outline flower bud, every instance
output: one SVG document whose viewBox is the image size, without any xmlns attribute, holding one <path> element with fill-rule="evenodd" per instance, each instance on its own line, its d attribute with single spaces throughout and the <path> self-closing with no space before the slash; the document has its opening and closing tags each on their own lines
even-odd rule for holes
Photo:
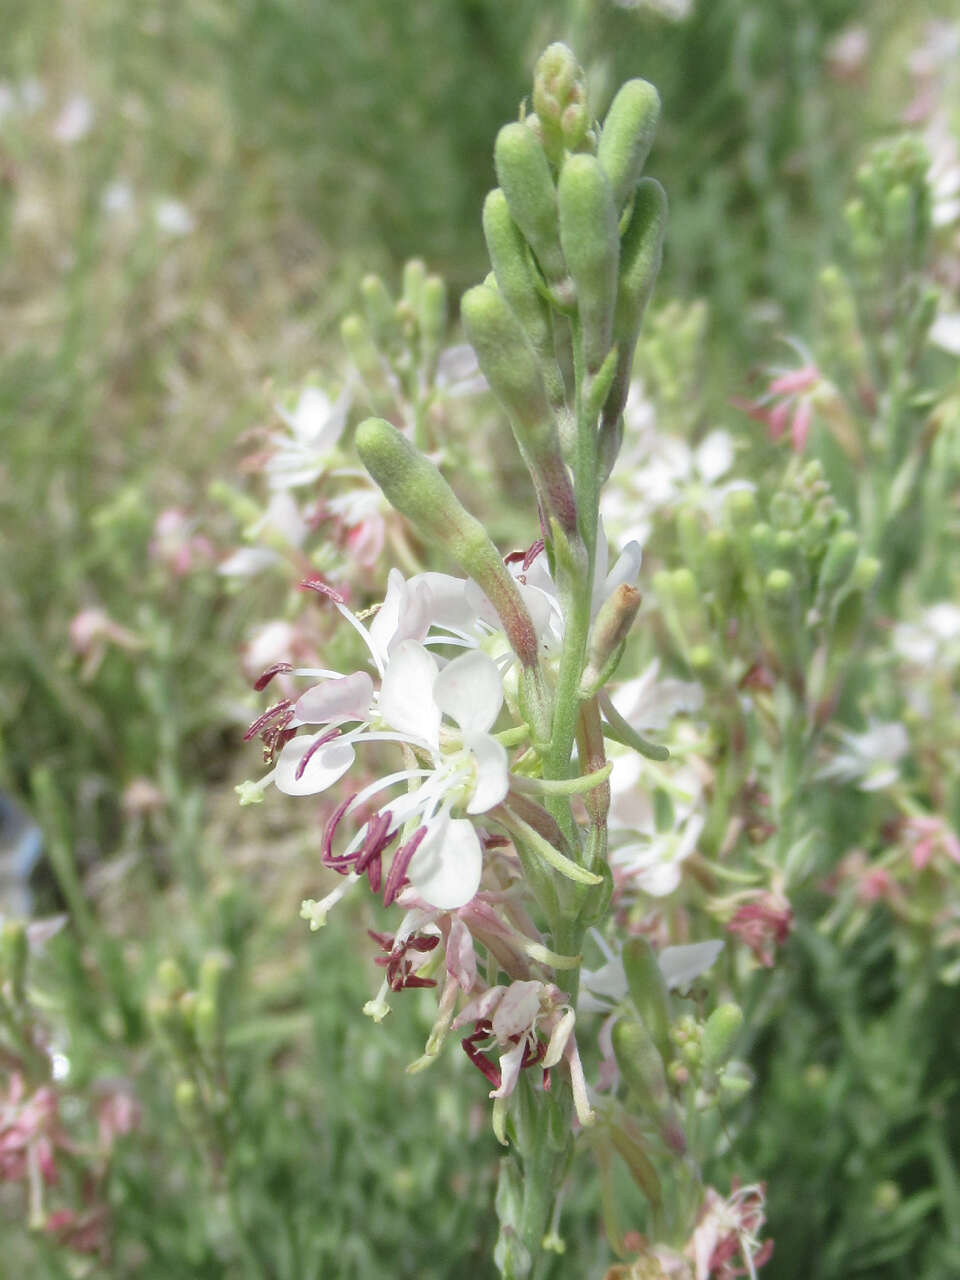
<svg viewBox="0 0 960 1280">
<path fill-rule="evenodd" d="M 793 601 L 796 585 L 796 581 L 792 573 L 782 568 L 777 568 L 770 571 L 766 578 L 764 585 L 765 593 L 768 601 L 780 606 L 789 604 Z"/>
<path fill-rule="evenodd" d="M 660 184 L 650 178 L 642 179 L 637 187 L 630 219 L 622 237 L 620 252 L 619 274 L 611 338 L 617 347 L 617 368 L 603 414 L 604 430 L 609 432 L 619 420 L 626 402 L 633 366 L 634 354 L 644 312 L 660 269 L 667 210 L 666 196 Z"/>
<path fill-rule="evenodd" d="M 641 79 L 633 79 L 625 83 L 616 94 L 605 118 L 598 146 L 598 159 L 609 179 L 617 208 L 622 210 L 635 190 L 654 139 L 660 110 L 660 98 L 654 86 Z"/>
<path fill-rule="evenodd" d="M 560 174 L 557 195 L 561 247 L 575 287 L 586 369 L 592 374 L 598 371 L 612 344 L 612 331 L 617 292 L 620 245 L 616 209 L 610 184 L 597 159 L 587 153 L 568 157 Z"/>
<path fill-rule="evenodd" d="M 392 351 L 399 347 L 402 340 L 402 333 L 395 314 L 394 303 L 381 277 L 370 273 L 361 281 L 360 290 L 363 300 L 369 332 L 378 346 L 385 352 Z"/>
<path fill-rule="evenodd" d="M 588 647 L 588 662 L 581 681 L 581 696 L 590 697 L 609 679 L 613 672 L 608 667 L 617 660 L 634 621 L 642 599 L 641 593 L 623 582 L 602 604 L 591 629 Z"/>
<path fill-rule="evenodd" d="M 831 539 L 821 565 L 818 584 L 818 595 L 824 600 L 845 584 L 853 569 L 859 553 L 859 538 L 852 530 L 841 530 Z"/>
<path fill-rule="evenodd" d="M 393 426 L 382 419 L 370 418 L 359 425 L 354 442 L 362 463 L 393 506 L 411 521 L 428 543 L 445 548 L 466 574 L 475 580 L 497 610 L 514 651 L 525 667 L 537 664 L 538 646 L 536 631 L 514 581 L 482 524 L 466 511 L 438 469 Z"/>
<path fill-rule="evenodd" d="M 419 327 L 422 359 L 426 376 L 431 382 L 436 372 L 436 364 L 443 342 L 447 325 L 447 295 L 446 284 L 441 276 L 433 274 L 427 276 L 423 284 L 419 317 Z"/>
<path fill-rule="evenodd" d="M 177 1110 L 185 1121 L 190 1122 L 194 1121 L 199 1104 L 199 1095 L 196 1084 L 191 1079 L 183 1078 L 177 1081 L 174 1092 L 174 1099 Z"/>
<path fill-rule="evenodd" d="M 483 212 L 483 231 L 499 289 L 517 317 L 531 343 L 542 359 L 552 354 L 552 332 L 548 305 L 538 289 L 523 237 L 512 217 L 503 191 L 497 187 L 486 196 Z"/>
<path fill-rule="evenodd" d="M 737 489 L 727 495 L 724 506 L 726 517 L 733 530 L 745 531 L 756 522 L 757 506 L 755 495 L 751 489 Z"/>
<path fill-rule="evenodd" d="M 701 1044 L 703 1056 L 703 1065 L 710 1070 L 715 1070 L 724 1064 L 730 1056 L 735 1041 L 743 1025 L 743 1014 L 738 1005 L 731 1003 L 726 1003 L 719 1006 L 708 1018 L 704 1027 Z"/>
<path fill-rule="evenodd" d="M 158 985 L 165 995 L 172 996 L 178 995 L 186 989 L 187 983 L 186 977 L 180 965 L 173 959 L 167 958 L 158 965 L 156 972 L 156 978 Z"/>
<path fill-rule="evenodd" d="M 656 1122 L 662 1139 L 678 1155 L 686 1150 L 686 1138 L 674 1115 L 672 1100 L 667 1084 L 663 1060 L 651 1035 L 641 1021 L 635 1019 L 621 1018 L 613 1025 L 612 1042 L 616 1059 L 624 1080 L 642 1109 Z"/>
<path fill-rule="evenodd" d="M 409 259 L 403 267 L 402 285 L 403 301 L 405 301 L 413 315 L 418 316 L 421 310 L 423 289 L 427 274 L 425 265 L 421 259 Z"/>
<path fill-rule="evenodd" d="M 719 1087 L 721 1097 L 726 1101 L 734 1104 L 740 1101 L 749 1093 L 753 1082 L 749 1076 L 743 1074 L 726 1072 L 721 1076 Z"/>
<path fill-rule="evenodd" d="M 29 949 L 26 927 L 21 920 L 6 920 L 0 930 L 0 973 L 9 982 L 14 1001 L 18 1004 L 22 1003 L 25 995 L 25 982 Z"/>
<path fill-rule="evenodd" d="M 771 526 L 765 522 L 759 522 L 750 529 L 749 540 L 751 554 L 757 570 L 762 576 L 769 572 L 776 562 L 776 541 L 775 534 Z"/>
<path fill-rule="evenodd" d="M 571 535 L 577 532 L 576 509 L 572 486 L 562 458 L 554 415 L 547 396 L 536 355 L 525 336 L 519 321 L 500 293 L 481 284 L 469 290 L 461 300 L 461 314 L 465 330 L 476 352 L 480 366 L 496 396 L 507 412 L 520 450 L 532 474 L 544 512 L 554 515 L 563 530 Z"/>
<path fill-rule="evenodd" d="M 551 44 L 541 55 L 534 70 L 533 104 L 542 132 L 545 150 L 552 162 L 559 167 L 564 149 L 574 151 L 583 141 L 590 123 L 587 107 L 586 81 L 584 73 L 572 51 L 562 42 Z"/>
<path fill-rule="evenodd" d="M 629 937 L 623 947 L 622 956 L 629 992 L 635 1008 L 665 1062 L 672 1056 L 667 988 L 653 949 L 646 938 L 639 936 Z"/>
<path fill-rule="evenodd" d="M 554 285 L 562 285 L 567 275 L 560 244 L 557 208 L 557 195 L 544 149 L 532 131 L 521 122 L 505 125 L 500 131 L 495 142 L 494 158 L 498 182 L 505 194 L 512 217 L 528 242 L 548 282 Z"/>
</svg>

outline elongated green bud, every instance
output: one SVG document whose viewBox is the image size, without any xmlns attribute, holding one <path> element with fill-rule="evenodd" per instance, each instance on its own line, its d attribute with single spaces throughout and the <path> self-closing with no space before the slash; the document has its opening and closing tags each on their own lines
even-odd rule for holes
<svg viewBox="0 0 960 1280">
<path fill-rule="evenodd" d="M 560 244 L 556 191 L 545 151 L 533 132 L 522 123 L 512 123 L 501 128 L 495 143 L 494 159 L 499 184 L 505 194 L 512 217 L 529 243 L 548 282 L 555 286 L 563 286 L 567 275 Z"/>
<path fill-rule="evenodd" d="M 855 565 L 859 551 L 859 538 L 852 530 L 843 530 L 834 535 L 829 544 L 821 566 L 818 585 L 818 594 L 824 599 L 846 583 Z"/>
<path fill-rule="evenodd" d="M 511 645 L 525 668 L 537 664 L 537 633 L 515 583 L 483 525 L 466 511 L 435 465 L 389 422 L 371 417 L 360 424 L 354 440 L 363 465 L 394 507 L 410 521 L 427 542 L 444 547 L 467 575 L 476 581 L 498 612 Z"/>
<path fill-rule="evenodd" d="M 658 1206 L 662 1203 L 662 1187 L 654 1165 L 647 1153 L 644 1134 L 632 1117 L 625 1114 L 617 1117 L 616 1122 L 610 1126 L 610 1138 L 616 1150 L 626 1164 L 635 1182 L 647 1198 L 651 1205 Z"/>
<path fill-rule="evenodd" d="M 591 374 L 598 371 L 612 344 L 613 321 L 617 298 L 620 245 L 615 204 L 610 184 L 598 160 L 587 153 L 567 157 L 560 175 L 557 194 L 561 247 L 575 287 L 586 368 Z"/>
<path fill-rule="evenodd" d="M 414 315 L 419 315 L 421 308 L 423 287 L 427 276 L 426 267 L 421 259 L 410 259 L 405 263 L 403 271 L 403 299 L 408 305 Z"/>
<path fill-rule="evenodd" d="M 668 1061 L 672 1055 L 667 989 L 654 952 L 648 940 L 640 936 L 632 936 L 624 944 L 622 955 L 629 992 L 635 1008 L 652 1038 L 664 1061 Z"/>
<path fill-rule="evenodd" d="M 624 1080 L 642 1108 L 657 1124 L 662 1139 L 675 1153 L 682 1154 L 686 1148 L 685 1136 L 675 1117 L 672 1100 L 667 1083 L 663 1060 L 650 1033 L 641 1021 L 622 1017 L 615 1023 L 612 1033 L 612 1040 L 615 1056 Z"/>
<path fill-rule="evenodd" d="M 420 345 L 425 375 L 428 381 L 433 380 L 447 325 L 447 293 L 445 281 L 438 275 L 429 275 L 425 280 L 422 288 L 419 318 Z"/>
<path fill-rule="evenodd" d="M 499 187 L 487 194 L 483 211 L 483 229 L 488 251 L 500 291 L 512 309 L 537 352 L 552 357 L 552 333 L 548 305 L 538 289 L 524 239 L 510 212 L 506 197 Z"/>
<path fill-rule="evenodd" d="M 729 1058 L 744 1021 L 741 1009 L 734 1003 L 726 1003 L 717 1007 L 706 1021 L 701 1042 L 703 1066 L 711 1070 L 715 1070 L 724 1064 Z"/>
<path fill-rule="evenodd" d="M 617 208 L 622 209 L 635 190 L 654 139 L 660 112 L 660 97 L 654 86 L 641 79 L 634 79 L 625 83 L 616 94 L 605 118 L 599 142 L 597 156 L 610 182 Z"/>
<path fill-rule="evenodd" d="M 659 183 L 652 179 L 641 179 L 636 191 L 632 213 L 621 242 L 619 276 L 612 335 L 617 347 L 617 370 L 604 408 L 603 421 L 605 430 L 614 426 L 619 419 L 626 401 L 632 372 L 634 353 L 644 312 L 660 268 L 667 211 L 666 195 Z"/>
<path fill-rule="evenodd" d="M 623 582 L 601 605 L 591 629 L 588 645 L 588 661 L 581 680 L 581 697 L 591 697 L 612 675 L 611 664 L 615 667 L 642 600 L 641 593 Z"/>
<path fill-rule="evenodd" d="M 386 352 L 396 349 L 402 341 L 402 332 L 395 313 L 394 303 L 383 281 L 378 275 L 368 274 L 362 281 L 360 287 L 369 330 L 378 346 Z"/>
<path fill-rule="evenodd" d="M 481 368 L 508 415 L 521 452 L 530 470 L 545 512 L 553 515 L 568 535 L 576 532 L 576 509 L 571 482 L 563 462 L 554 415 L 544 385 L 537 356 L 527 340 L 519 321 L 501 293 L 483 284 L 469 290 L 461 300 L 461 315 L 467 335 L 475 350 Z"/>
</svg>

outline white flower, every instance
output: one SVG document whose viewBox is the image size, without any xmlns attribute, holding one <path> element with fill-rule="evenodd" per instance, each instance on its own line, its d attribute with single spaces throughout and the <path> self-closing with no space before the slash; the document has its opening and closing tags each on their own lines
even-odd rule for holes
<svg viewBox="0 0 960 1280">
<path fill-rule="evenodd" d="M 169 235 L 178 237 L 187 235 L 193 231 L 195 226 L 195 221 L 191 212 L 181 201 L 168 197 L 157 200 L 154 206 L 154 221 L 159 230 Z"/>
<path fill-rule="evenodd" d="M 929 334 L 930 342 L 952 355 L 960 357 L 960 311 L 950 313 L 941 313 L 936 319 L 930 329 Z"/>
<path fill-rule="evenodd" d="M 329 468 L 332 455 L 343 432 L 353 396 L 348 386 L 334 403 L 320 387 L 307 386 L 301 392 L 293 410 L 289 411 L 279 404 L 277 409 L 289 432 L 274 437 L 274 450 L 265 468 L 270 486 L 275 489 L 293 488 L 312 483 Z"/>
<path fill-rule="evenodd" d="M 582 969 L 581 974 L 581 987 L 577 1007 L 579 1012 L 610 1012 L 610 1007 L 626 997 L 628 988 L 622 955 L 619 951 L 614 951 L 595 929 L 592 934 L 607 961 L 597 970 Z M 665 948 L 657 954 L 657 962 L 668 990 L 687 989 L 700 976 L 712 967 L 724 946 L 722 938 Z"/>
<path fill-rule="evenodd" d="M 434 621 L 432 587 L 423 580 L 407 583 L 394 572 L 384 604 L 369 630 L 336 598 L 336 607 L 364 638 L 380 678 L 380 690 L 365 670 L 344 676 L 334 672 L 313 672 L 324 679 L 299 698 L 285 726 L 318 725 L 317 732 L 299 735 L 283 745 L 271 778 L 279 790 L 294 796 L 326 791 L 351 768 L 358 743 L 378 741 L 404 743 L 417 752 L 418 765 L 377 781 L 353 799 L 349 812 L 382 791 L 403 783 L 412 787 L 381 807 L 378 817 L 387 823 L 383 835 L 391 835 L 409 824 L 420 834 L 404 846 L 410 861 L 404 870 L 415 893 L 436 908 L 451 909 L 465 905 L 478 891 L 482 869 L 482 845 L 470 818 L 490 810 L 505 798 L 509 784 L 506 749 L 490 732 L 503 704 L 502 676 L 494 660 L 474 647 L 444 665 L 423 643 Z M 445 575 L 428 575 L 439 579 L 438 612 L 453 595 Z M 341 858 L 346 859 L 362 847 L 370 823 L 356 835 Z"/>
<path fill-rule="evenodd" d="M 626 721 L 639 733 L 664 730 L 678 714 L 699 711 L 704 703 L 703 687 L 698 683 L 669 678 L 658 681 L 659 659 L 655 658 L 639 677 L 622 683 L 612 696 L 613 704 Z"/>
<path fill-rule="evenodd" d="M 641 784 L 648 767 L 638 753 L 615 756 L 610 778 L 611 798 L 609 825 L 612 833 L 624 833 L 626 838 L 611 850 L 610 861 L 616 878 L 625 880 L 654 897 L 668 896 L 679 886 L 682 874 L 682 863 L 694 852 L 704 825 L 704 816 L 698 809 L 702 787 L 699 777 L 692 768 L 682 766 L 674 771 L 670 780 L 674 793 L 675 822 L 671 830 L 658 832 L 650 790 Z"/>
<path fill-rule="evenodd" d="M 902 622 L 895 626 L 893 632 L 893 647 L 900 657 L 917 666 L 928 667 L 944 656 L 945 651 L 960 639 L 960 606 L 945 601 L 929 607 L 915 623 Z"/>
<path fill-rule="evenodd" d="M 682 505 L 693 505 L 705 511 L 714 519 L 718 518 L 727 494 L 737 489 L 752 489 L 753 485 L 744 480 L 730 480 L 720 483 L 729 472 L 734 460 L 733 440 L 729 433 L 719 428 L 712 431 L 694 448 L 683 438 L 658 432 L 652 408 L 644 398 L 641 384 L 633 382 L 624 413 L 625 443 L 623 456 L 601 500 L 601 511 L 606 522 L 621 539 L 633 539 L 643 545 L 649 538 L 658 511 Z"/>
<path fill-rule="evenodd" d="M 844 748 L 822 767 L 816 776 L 821 780 L 844 782 L 857 782 L 860 790 L 869 792 L 886 788 L 896 782 L 899 776 L 898 762 L 908 753 L 910 745 L 906 730 L 900 722 L 880 722 L 870 721 L 867 730 L 859 734 L 840 729 L 837 735 Z"/>
<path fill-rule="evenodd" d="M 81 94 L 75 94 L 64 105 L 53 126 L 53 135 L 56 140 L 66 145 L 72 145 L 87 136 L 92 128 L 94 119 L 93 107 L 88 98 Z"/>
</svg>

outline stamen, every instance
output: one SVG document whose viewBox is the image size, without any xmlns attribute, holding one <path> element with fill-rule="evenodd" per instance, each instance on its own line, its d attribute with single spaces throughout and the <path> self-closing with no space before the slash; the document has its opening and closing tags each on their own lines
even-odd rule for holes
<svg viewBox="0 0 960 1280">
<path fill-rule="evenodd" d="M 243 737 L 243 741 L 248 741 L 259 734 L 269 723 L 284 717 L 284 723 L 293 717 L 293 703 L 288 699 L 284 699 L 260 715 L 249 727 Z"/>
<path fill-rule="evenodd" d="M 355 798 L 355 794 L 346 798 L 333 812 L 328 820 L 323 833 L 321 849 L 321 860 L 324 865 L 338 870 L 345 869 L 345 865 L 352 861 L 352 855 L 339 857 L 333 853 L 332 842 L 338 825 Z"/>
<path fill-rule="evenodd" d="M 336 604 L 346 606 L 346 600 L 344 596 L 329 584 L 319 577 L 301 580 L 300 588 L 304 590 L 310 590 L 328 598 Z"/>
<path fill-rule="evenodd" d="M 253 687 L 255 691 L 259 692 L 263 691 L 278 674 L 291 672 L 293 669 L 292 664 L 285 662 L 278 662 L 265 670 L 254 683 Z"/>
<path fill-rule="evenodd" d="M 414 854 L 419 847 L 427 833 L 427 826 L 421 826 L 406 843 L 397 849 L 385 884 L 383 898 L 385 907 L 391 905 L 397 896 L 406 878 L 407 869 Z"/>
</svg>

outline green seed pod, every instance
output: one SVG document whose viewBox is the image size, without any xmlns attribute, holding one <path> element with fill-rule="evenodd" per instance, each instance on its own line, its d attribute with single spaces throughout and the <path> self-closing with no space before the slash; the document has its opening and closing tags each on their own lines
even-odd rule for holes
<svg viewBox="0 0 960 1280">
<path fill-rule="evenodd" d="M 554 516 L 567 534 L 574 535 L 577 529 L 576 510 L 572 486 L 562 458 L 555 419 L 540 372 L 540 364 L 515 314 L 499 292 L 480 285 L 469 290 L 461 300 L 461 315 L 467 335 L 476 352 L 481 369 L 508 415 L 520 450 L 530 470 L 544 510 Z"/>
<path fill-rule="evenodd" d="M 605 118 L 598 146 L 598 158 L 610 181 L 617 208 L 622 209 L 635 190 L 654 139 L 660 112 L 660 98 L 654 86 L 641 79 L 633 79 L 625 83 L 616 94 Z"/>
<path fill-rule="evenodd" d="M 421 347 L 421 355 L 427 380 L 432 382 L 436 369 L 436 365 L 446 332 L 447 320 L 447 293 L 445 281 L 438 275 L 428 275 L 423 284 L 419 317 L 419 327 Z"/>
<path fill-rule="evenodd" d="M 586 368 L 593 375 L 598 371 L 612 344 L 613 319 L 617 296 L 620 245 L 616 209 L 610 184 L 598 160 L 588 153 L 568 157 L 560 174 L 557 193 L 560 236 L 563 253 L 575 286 Z"/>
<path fill-rule="evenodd" d="M 629 937 L 623 947 L 622 956 L 629 992 L 635 1008 L 652 1038 L 663 1060 L 668 1062 L 672 1055 L 667 988 L 653 949 L 645 937 L 638 936 Z"/>
<path fill-rule="evenodd" d="M 588 645 L 588 659 L 581 683 L 582 696 L 588 697 L 608 679 L 612 673 L 607 671 L 612 660 L 619 655 L 631 628 L 642 600 L 641 594 L 623 582 L 601 605 L 591 629 Z"/>
<path fill-rule="evenodd" d="M 636 345 L 645 309 L 660 269 L 667 212 L 666 194 L 659 183 L 646 177 L 637 186 L 630 218 L 621 241 L 619 275 L 611 339 L 617 346 L 617 370 L 603 411 L 603 427 L 605 432 L 611 431 L 620 418 L 627 399 Z"/>
<path fill-rule="evenodd" d="M 359 425 L 354 442 L 362 463 L 393 506 L 411 522 L 430 545 L 443 546 L 469 577 L 474 578 L 498 612 L 512 646 L 524 667 L 535 667 L 538 657 L 537 633 L 516 584 L 482 524 L 466 511 L 435 465 L 414 447 L 397 429 L 383 419 L 369 418 Z"/>
<path fill-rule="evenodd" d="M 500 291 L 516 315 L 532 345 L 541 357 L 542 364 L 546 359 L 552 364 L 552 332 L 548 305 L 539 291 L 524 239 L 509 210 L 507 199 L 499 187 L 487 194 L 483 211 L 483 229 L 488 251 Z"/>
<path fill-rule="evenodd" d="M 495 166 L 499 184 L 504 192 L 513 218 L 531 247 L 543 273 L 550 284 L 562 287 L 567 275 L 560 243 L 557 208 L 557 195 L 545 150 L 529 127 L 521 123 L 512 123 L 503 127 L 497 135 L 494 152 Z"/>
<path fill-rule="evenodd" d="M 779 606 L 789 604 L 793 600 L 796 584 L 793 574 L 784 569 L 778 568 L 770 571 L 766 578 L 764 585 L 767 600 Z"/>
<path fill-rule="evenodd" d="M 731 1003 L 726 1003 L 719 1006 L 708 1018 L 704 1027 L 702 1040 L 703 1064 L 708 1070 L 716 1070 L 726 1062 L 732 1052 L 734 1043 L 743 1025 L 743 1014 L 738 1005 Z"/>
</svg>

